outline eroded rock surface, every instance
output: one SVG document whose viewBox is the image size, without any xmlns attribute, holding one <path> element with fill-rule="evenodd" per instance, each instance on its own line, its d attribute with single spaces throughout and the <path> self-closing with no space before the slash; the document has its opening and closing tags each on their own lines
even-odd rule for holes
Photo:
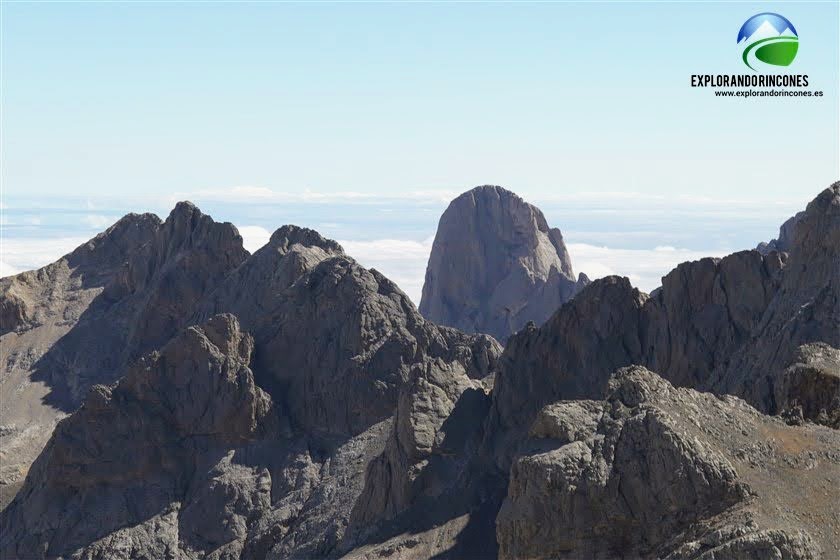
<svg viewBox="0 0 840 560">
<path fill-rule="evenodd" d="M 482 379 L 491 377 L 502 348 L 488 335 L 470 335 L 426 322 L 396 285 L 345 256 L 338 245 L 309 230 L 288 226 L 277 230 L 268 244 L 232 271 L 188 311 L 184 323 L 198 323 L 129 368 L 116 387 L 95 386 L 83 407 L 64 421 L 28 477 L 23 489 L 2 516 L 2 549 L 11 559 L 60 555 L 79 558 L 159 557 L 202 558 L 305 558 L 335 556 L 343 549 L 351 513 L 363 490 L 367 466 L 384 451 L 402 389 L 424 375 L 446 386 L 454 378 L 465 387 L 483 387 Z M 249 396 L 253 393 L 267 412 L 251 422 Z"/>
<path fill-rule="evenodd" d="M 677 388 L 642 367 L 630 367 L 612 376 L 605 401 L 562 401 L 547 406 L 538 413 L 522 451 L 512 466 L 508 493 L 497 519 L 499 558 L 752 558 L 773 557 L 794 559 L 827 558 L 837 553 L 840 520 L 829 504 L 840 501 L 840 432 L 817 426 L 793 429 L 777 418 L 765 417 L 738 399 Z"/>
<path fill-rule="evenodd" d="M 790 252 L 794 241 L 795 226 L 801 219 L 805 212 L 799 212 L 784 222 L 780 227 L 778 237 L 768 242 L 762 242 L 756 248 L 760 253 L 765 254 L 769 253 L 773 251 L 780 252 Z"/>
<path fill-rule="evenodd" d="M 252 468 L 237 461 L 251 441 L 277 435 L 278 424 L 269 396 L 255 385 L 249 365 L 254 340 L 242 331 L 233 315 L 219 315 L 201 327 L 192 327 L 170 341 L 161 351 L 138 361 L 115 386 L 95 385 L 79 411 L 60 422 L 14 502 L 4 513 L 0 545 L 9 558 L 70 556 L 84 550 L 87 557 L 107 557 L 115 549 L 123 551 L 124 557 L 153 556 L 156 551 L 172 554 L 180 548 L 206 553 L 245 537 L 247 518 L 270 503 L 271 477 L 264 469 Z"/>
<path fill-rule="evenodd" d="M 835 428 L 840 429 L 840 350 L 823 343 L 814 343 L 801 346 L 793 363 L 784 372 L 780 383 L 775 386 L 774 402 L 783 415 L 792 423 L 798 424 L 807 420 Z"/>
<path fill-rule="evenodd" d="M 392 282 L 374 270 L 367 270 L 348 257 L 333 257 L 320 263 L 285 292 L 280 305 L 268 315 L 264 327 L 254 331 L 260 347 L 257 363 L 262 376 L 283 395 L 286 408 L 294 425 L 307 431 L 337 434 L 356 434 L 371 424 L 391 417 L 396 405 L 400 388 L 410 380 L 416 371 L 441 372 L 452 375 L 457 372 L 472 377 L 483 377 L 491 371 L 501 350 L 497 342 L 485 335 L 468 335 L 428 323 L 422 318 L 406 295 Z"/>
<path fill-rule="evenodd" d="M 779 287 L 750 336 L 750 340 L 735 352 L 728 363 L 716 368 L 716 380 L 708 386 L 712 390 L 741 396 L 761 409 L 777 415 L 785 404 L 774 401 L 775 387 L 783 383 L 784 370 L 797 359 L 797 354 L 802 345 L 820 342 L 840 350 L 840 183 L 836 183 L 816 197 L 808 206 L 795 226 L 793 244 L 781 275 Z"/>
<path fill-rule="evenodd" d="M 500 363 L 489 421 L 488 445 L 503 471 L 508 469 L 512 444 L 524 435 L 541 407 L 558 399 L 599 398 L 613 370 L 634 364 L 646 365 L 677 385 L 739 396 L 763 412 L 776 415 L 788 407 L 788 399 L 796 400 L 807 420 L 833 422 L 833 376 L 808 374 L 807 378 L 830 390 L 827 397 L 819 397 L 805 384 L 797 395 L 789 394 L 792 377 L 785 371 L 798 360 L 800 346 L 816 343 L 827 345 L 826 356 L 840 348 L 840 182 L 827 189 L 811 202 L 797 223 L 790 253 L 743 251 L 720 259 L 705 259 L 680 265 L 663 279 L 663 286 L 649 297 L 633 288 L 627 280 L 615 277 L 596 280 L 558 310 L 542 327 L 529 326 L 511 338 Z"/>
<path fill-rule="evenodd" d="M 576 280 L 569 255 L 559 229 L 549 227 L 541 211 L 511 192 L 497 186 L 482 186 L 469 191 L 454 199 L 441 217 L 430 256 L 423 288 L 420 310 L 424 317 L 437 323 L 454 327 L 466 332 L 488 333 L 502 342 L 530 321 L 541 324 L 563 303 L 571 298 L 589 280 L 583 275 Z"/>
<path fill-rule="evenodd" d="M 465 371 L 451 370 L 416 371 L 411 382 L 402 387 L 391 433 L 383 453 L 367 467 L 364 490 L 354 506 L 344 545 L 352 558 L 391 556 L 395 558 L 460 557 L 494 557 L 496 553 L 495 541 L 486 537 L 493 532 L 493 520 L 501 498 L 502 481 L 492 480 L 477 461 L 483 434 L 482 421 L 490 407 L 489 387 L 492 379 L 472 379 Z"/>
<path fill-rule="evenodd" d="M 7 484 L 20 480 L 49 437 L 57 421 L 80 405 L 92 384 L 114 382 L 129 363 L 168 340 L 187 323 L 198 302 L 249 256 L 234 225 L 215 222 L 187 201 L 177 205 L 164 223 L 152 214 L 130 214 L 56 263 L 0 280 L 0 312 L 2 316 L 2 375 L 0 379 L 0 425 L 6 428 L 0 434 L 0 483 Z"/>
</svg>

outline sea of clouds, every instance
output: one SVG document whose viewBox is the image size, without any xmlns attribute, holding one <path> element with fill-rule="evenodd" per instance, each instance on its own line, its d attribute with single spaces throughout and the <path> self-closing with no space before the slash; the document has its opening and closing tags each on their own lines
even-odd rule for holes
<svg viewBox="0 0 840 560">
<path fill-rule="evenodd" d="M 417 191 L 387 196 L 358 193 L 277 192 L 259 187 L 238 187 L 179 193 L 160 199 L 81 200 L 77 199 L 5 199 L 0 209 L 0 277 L 50 264 L 103 230 L 128 211 L 152 211 L 164 218 L 177 200 L 190 199 L 216 220 L 234 222 L 243 237 L 245 248 L 252 252 L 266 243 L 274 229 L 288 223 L 309 227 L 341 243 L 347 253 L 367 267 L 375 268 L 397 283 L 415 303 L 419 303 L 426 266 L 439 217 L 457 191 Z M 660 285 L 661 278 L 679 263 L 709 256 L 719 257 L 775 237 L 780 223 L 807 204 L 807 196 L 781 201 L 722 200 L 699 197 L 665 197 L 623 192 L 543 193 L 522 196 L 542 209 L 550 226 L 562 229 L 576 273 L 583 272 L 593 279 L 614 274 L 628 277 L 635 286 L 648 293 Z"/>
</svg>

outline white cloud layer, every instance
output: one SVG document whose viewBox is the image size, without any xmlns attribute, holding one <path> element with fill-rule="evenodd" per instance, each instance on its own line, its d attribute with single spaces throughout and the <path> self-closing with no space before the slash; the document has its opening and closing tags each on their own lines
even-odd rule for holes
<svg viewBox="0 0 840 560">
<path fill-rule="evenodd" d="M 386 239 L 367 241 L 339 240 L 345 252 L 365 267 L 374 268 L 396 283 L 411 299 L 415 305 L 419 305 L 425 274 L 426 266 L 433 241 L 431 237 L 421 242 L 409 240 Z"/>
<path fill-rule="evenodd" d="M 634 286 L 648 293 L 661 285 L 661 278 L 680 263 L 708 257 L 721 257 L 731 252 L 716 250 L 697 251 L 666 246 L 659 246 L 649 249 L 621 249 L 578 243 L 569 243 L 568 247 L 575 272 L 583 272 L 593 279 L 611 275 L 627 276 Z M 431 236 L 423 241 L 399 239 L 384 239 L 369 241 L 339 240 L 346 252 L 364 266 L 377 269 L 400 286 L 415 304 L 419 305 L 426 267 L 433 240 Z M 55 261 L 86 241 L 86 238 L 66 237 L 55 239 L 4 239 L 0 258 L 0 277 L 40 267 Z M 246 249 L 253 253 L 268 241 L 271 232 L 261 226 L 243 226 L 238 228 L 243 238 Z"/>
<path fill-rule="evenodd" d="M 577 243 L 568 243 L 567 247 L 571 256 L 573 267 L 576 272 L 583 272 L 592 279 L 613 275 L 627 276 L 633 285 L 641 290 L 649 293 L 661 285 L 661 278 L 682 262 L 697 260 L 706 257 L 721 257 L 731 252 L 710 250 L 702 251 L 695 251 L 667 246 L 658 246 L 652 249 L 614 249 L 608 247 Z"/>
<path fill-rule="evenodd" d="M 246 250 L 253 254 L 257 250 L 263 246 L 269 241 L 271 234 L 267 229 L 259 226 L 236 226 L 243 239 L 243 244 Z"/>
<path fill-rule="evenodd" d="M 171 206 L 181 200 L 204 201 L 221 201 L 247 204 L 272 202 L 273 203 L 291 202 L 300 203 L 333 203 L 340 202 L 346 204 L 379 204 L 394 201 L 410 201 L 422 203 L 447 204 L 460 193 L 456 190 L 431 189 L 402 191 L 396 190 L 392 193 L 363 192 L 353 191 L 315 191 L 307 188 L 298 190 L 277 190 L 260 186 L 243 185 L 225 188 L 215 188 L 176 192 L 168 198 L 167 203 Z"/>
<path fill-rule="evenodd" d="M 29 270 L 40 268 L 57 260 L 88 240 L 88 238 L 74 237 L 61 237 L 63 238 L 11 239 L 4 239 L 0 251 L 0 276 L 6 276 Z"/>
<path fill-rule="evenodd" d="M 115 222 L 116 222 L 118 218 L 94 214 L 87 214 L 82 219 L 83 224 L 92 229 L 99 230 L 101 231 L 106 229 Z"/>
</svg>

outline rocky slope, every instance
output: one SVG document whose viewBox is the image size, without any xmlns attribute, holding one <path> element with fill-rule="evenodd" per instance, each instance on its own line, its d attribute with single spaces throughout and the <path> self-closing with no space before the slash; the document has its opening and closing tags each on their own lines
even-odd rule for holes
<svg viewBox="0 0 840 560">
<path fill-rule="evenodd" d="M 452 201 L 440 220 L 428 263 L 419 310 L 427 319 L 465 331 L 488 333 L 502 342 L 530 321 L 541 324 L 563 303 L 571 298 L 588 280 L 583 274 L 576 280 L 572 270 L 571 261 L 560 230 L 549 227 L 541 211 L 511 192 L 497 186 L 481 186 L 467 192 Z"/>
<path fill-rule="evenodd" d="M 784 558 L 790 559 L 831 558 L 840 554 L 840 518 L 835 507 L 840 499 L 840 432 L 821 427 L 794 428 L 754 410 L 739 399 L 676 388 L 642 367 L 622 369 L 611 378 L 605 400 L 560 401 L 542 408 L 530 429 L 528 438 L 512 466 L 507 496 L 497 518 L 499 558 L 652 558 L 687 559 Z"/>
<path fill-rule="evenodd" d="M 49 557 L 110 558 L 163 557 L 204 558 L 318 557 L 339 552 L 355 501 L 363 490 L 365 467 L 384 449 L 401 389 L 421 376 L 459 380 L 466 385 L 479 387 L 493 370 L 501 349 L 491 337 L 465 334 L 426 322 L 395 284 L 353 262 L 338 245 L 309 230 L 288 226 L 276 231 L 268 244 L 235 268 L 184 313 L 188 327 L 163 347 L 126 366 L 116 386 L 94 385 L 82 408 L 61 423 L 13 503 L 3 512 L 0 549 L 11 558 Z"/>
<path fill-rule="evenodd" d="M 221 314 L 200 327 L 191 327 L 173 339 L 158 353 L 152 353 L 130 368 L 116 386 L 95 385 L 79 411 L 59 423 L 54 435 L 34 465 L 21 492 L 4 515 L 2 549 L 12 557 L 65 556 L 84 549 L 86 557 L 165 557 L 181 549 L 198 554 L 224 547 L 227 553 L 240 552 L 249 519 L 270 503 L 272 479 L 266 468 L 248 464 L 247 456 L 259 440 L 278 437 L 278 422 L 269 396 L 256 385 L 249 366 L 254 340 L 241 331 L 235 317 Z"/>
<path fill-rule="evenodd" d="M 512 444 L 524 435 L 542 406 L 561 398 L 593 399 L 602 395 L 613 370 L 635 364 L 647 366 L 675 384 L 739 396 L 763 412 L 774 414 L 800 407 L 809 420 L 833 423 L 832 403 L 838 398 L 834 366 L 823 366 L 824 374 L 790 375 L 793 363 L 817 359 L 812 344 L 822 343 L 834 349 L 840 348 L 840 182 L 825 190 L 809 205 L 798 224 L 790 254 L 744 251 L 719 259 L 705 259 L 680 265 L 663 279 L 662 287 L 649 297 L 633 288 L 627 280 L 614 277 L 594 281 L 541 327 L 530 326 L 511 338 L 504 353 L 494 389 L 488 440 L 502 469 L 509 468 Z M 822 392 L 826 398 L 803 405 L 801 396 Z"/>
<path fill-rule="evenodd" d="M 187 322 L 198 302 L 249 256 L 234 225 L 215 222 L 190 203 L 179 203 L 164 223 L 152 214 L 126 216 L 104 232 L 50 266 L 0 280 L 0 345 L 3 359 L 0 392 L 0 484 L 17 483 L 42 448 L 59 419 L 79 406 L 92 384 L 114 382 L 129 362 L 166 341 Z"/>
</svg>

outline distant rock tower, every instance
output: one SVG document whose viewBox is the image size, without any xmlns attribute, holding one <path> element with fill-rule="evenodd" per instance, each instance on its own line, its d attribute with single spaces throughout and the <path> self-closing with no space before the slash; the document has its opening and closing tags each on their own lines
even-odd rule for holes
<svg viewBox="0 0 840 560">
<path fill-rule="evenodd" d="M 440 220 L 427 268 L 419 311 L 429 320 L 470 333 L 477 332 L 489 334 L 503 342 L 530 320 L 540 325 L 590 280 L 583 274 L 576 280 L 572 269 L 571 260 L 559 229 L 549 227 L 542 212 L 515 194 L 497 186 L 481 186 L 468 191 L 452 201 Z"/>
</svg>

